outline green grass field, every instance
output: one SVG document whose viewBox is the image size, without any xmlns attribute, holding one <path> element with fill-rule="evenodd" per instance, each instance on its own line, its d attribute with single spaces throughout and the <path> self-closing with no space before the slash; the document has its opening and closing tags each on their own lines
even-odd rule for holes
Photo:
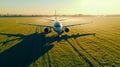
<svg viewBox="0 0 120 67">
<path fill-rule="evenodd" d="M 0 67 L 120 67 L 120 17 L 66 17 L 69 19 L 63 22 L 62 21 L 63 25 L 70 24 L 75 24 L 85 22 L 92 21 L 93 23 L 80 26 L 72 27 L 70 28 L 70 32 L 66 33 L 63 34 L 62 37 L 59 38 L 54 36 L 57 34 L 53 31 L 49 33 L 44 33 L 43 30 L 44 28 L 41 27 L 27 26 L 15 23 L 18 22 L 23 22 L 37 24 L 45 24 L 50 25 L 54 24 L 45 19 L 48 17 L 27 18 L 23 17 L 24 18 L 0 18 Z M 96 36 L 91 35 L 92 33 L 96 33 Z"/>
</svg>

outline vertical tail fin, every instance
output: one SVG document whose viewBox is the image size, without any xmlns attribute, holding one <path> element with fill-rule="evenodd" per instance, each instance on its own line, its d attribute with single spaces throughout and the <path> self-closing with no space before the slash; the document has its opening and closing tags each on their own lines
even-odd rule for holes
<svg viewBox="0 0 120 67">
<path fill-rule="evenodd" d="M 55 20 L 57 21 L 56 9 L 55 12 Z"/>
</svg>

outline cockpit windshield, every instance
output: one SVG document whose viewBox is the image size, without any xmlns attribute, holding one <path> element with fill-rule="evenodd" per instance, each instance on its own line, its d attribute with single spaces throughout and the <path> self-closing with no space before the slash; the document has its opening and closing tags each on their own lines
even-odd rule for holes
<svg viewBox="0 0 120 67">
<path fill-rule="evenodd" d="M 55 27 L 60 27 L 60 25 L 55 25 Z"/>
</svg>

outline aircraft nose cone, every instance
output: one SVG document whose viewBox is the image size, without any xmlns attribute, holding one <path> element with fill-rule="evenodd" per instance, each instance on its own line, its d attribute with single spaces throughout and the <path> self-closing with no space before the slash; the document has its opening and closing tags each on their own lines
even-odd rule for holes
<svg viewBox="0 0 120 67">
<path fill-rule="evenodd" d="M 60 31 L 60 28 L 58 27 L 56 27 L 56 31 Z"/>
</svg>

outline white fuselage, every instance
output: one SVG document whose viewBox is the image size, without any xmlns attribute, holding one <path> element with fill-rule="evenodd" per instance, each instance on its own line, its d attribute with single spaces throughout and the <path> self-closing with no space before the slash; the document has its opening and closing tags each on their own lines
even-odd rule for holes
<svg viewBox="0 0 120 67">
<path fill-rule="evenodd" d="M 62 32 L 63 25 L 58 21 L 55 21 L 54 24 L 53 28 L 55 32 L 57 32 L 59 34 L 63 33 Z"/>
</svg>

